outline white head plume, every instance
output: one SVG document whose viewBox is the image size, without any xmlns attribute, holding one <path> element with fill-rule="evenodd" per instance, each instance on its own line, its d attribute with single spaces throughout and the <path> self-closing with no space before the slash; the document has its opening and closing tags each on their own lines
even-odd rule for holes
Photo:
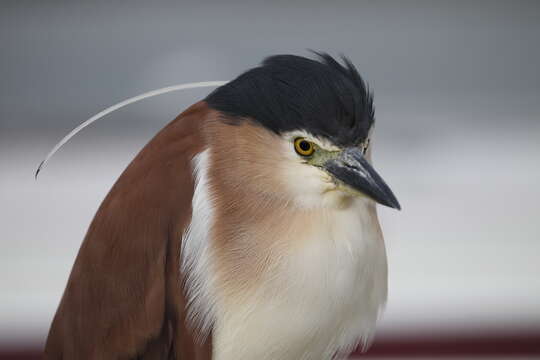
<svg viewBox="0 0 540 360">
<path fill-rule="evenodd" d="M 175 91 L 205 87 L 217 87 L 225 84 L 229 81 L 209 81 L 205 82 L 198 82 L 175 85 L 154 90 L 132 97 L 109 107 L 96 114 L 76 127 L 59 141 L 47 155 L 37 168 L 35 175 L 36 179 L 39 173 L 56 152 L 75 135 L 83 129 L 102 117 L 123 107 L 141 100 L 152 97 Z"/>
</svg>

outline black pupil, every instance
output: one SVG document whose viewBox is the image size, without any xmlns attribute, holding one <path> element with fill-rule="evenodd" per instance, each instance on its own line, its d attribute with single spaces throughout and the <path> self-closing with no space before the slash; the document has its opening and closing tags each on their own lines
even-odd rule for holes
<svg viewBox="0 0 540 360">
<path fill-rule="evenodd" d="M 309 142 L 305 141 L 301 141 L 299 144 L 299 146 L 302 151 L 306 151 L 306 152 L 310 150 L 311 146 Z"/>
</svg>

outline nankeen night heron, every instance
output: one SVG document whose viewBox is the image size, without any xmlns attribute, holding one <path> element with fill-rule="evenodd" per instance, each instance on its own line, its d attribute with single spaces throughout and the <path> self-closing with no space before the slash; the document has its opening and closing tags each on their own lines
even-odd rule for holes
<svg viewBox="0 0 540 360">
<path fill-rule="evenodd" d="M 256 67 L 214 90 L 207 98 L 191 106 L 157 134 L 134 159 L 114 185 L 97 212 L 84 239 L 48 336 L 45 353 L 48 359 L 167 359 L 262 360 L 329 359 L 349 353 L 358 345 L 369 343 L 379 312 L 387 297 L 387 266 L 384 243 L 376 212 L 376 203 L 399 209 L 399 202 L 371 164 L 371 140 L 374 122 L 373 98 L 351 61 L 339 62 L 323 53 L 315 60 L 289 55 L 272 56 Z"/>
</svg>

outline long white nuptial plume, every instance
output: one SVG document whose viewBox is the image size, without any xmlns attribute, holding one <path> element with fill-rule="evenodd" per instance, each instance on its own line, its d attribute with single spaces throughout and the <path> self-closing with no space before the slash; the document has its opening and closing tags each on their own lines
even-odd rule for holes
<svg viewBox="0 0 540 360">
<path fill-rule="evenodd" d="M 154 90 L 132 97 L 109 107 L 96 114 L 76 127 L 58 142 L 48 154 L 38 167 L 35 174 L 36 180 L 39 173 L 56 152 L 75 135 L 83 129 L 102 117 L 123 107 L 141 100 L 152 97 L 175 91 L 206 87 L 217 87 L 225 84 L 229 81 L 209 81 L 205 82 L 198 82 L 175 85 Z"/>
</svg>

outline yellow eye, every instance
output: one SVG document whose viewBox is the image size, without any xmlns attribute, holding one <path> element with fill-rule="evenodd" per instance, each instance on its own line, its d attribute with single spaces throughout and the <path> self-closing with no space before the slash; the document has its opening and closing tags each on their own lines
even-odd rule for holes
<svg viewBox="0 0 540 360">
<path fill-rule="evenodd" d="M 294 140 L 294 144 L 295 150 L 299 155 L 307 157 L 313 154 L 315 150 L 313 143 L 312 143 L 308 141 L 303 138 L 299 137 Z"/>
</svg>

